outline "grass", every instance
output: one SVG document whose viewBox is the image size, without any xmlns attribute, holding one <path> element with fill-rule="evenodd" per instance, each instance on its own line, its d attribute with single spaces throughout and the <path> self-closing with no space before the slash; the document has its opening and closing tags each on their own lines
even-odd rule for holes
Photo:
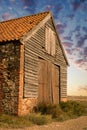
<svg viewBox="0 0 87 130">
<path fill-rule="evenodd" d="M 20 117 L 4 114 L 0 114 L 0 128 L 22 128 L 31 126 L 35 124 L 39 125 L 43 125 L 51 122 L 52 120 L 51 116 L 49 115 L 42 115 L 39 113 L 32 113 L 26 116 Z"/>
<path fill-rule="evenodd" d="M 10 115 L 4 114 L 0 114 L 0 128 L 22 128 L 27 127 L 32 125 L 32 123 L 28 118 L 28 116 L 22 117 L 18 117 Z"/>
<path fill-rule="evenodd" d="M 41 113 L 35 114 L 37 113 L 34 113 L 29 115 L 29 120 L 35 124 L 39 125 L 43 125 L 51 122 L 52 120 L 51 115 L 41 115 Z"/>
<path fill-rule="evenodd" d="M 53 122 L 54 121 L 62 121 L 73 118 L 76 118 L 80 116 L 86 115 L 87 117 L 87 102 L 79 101 L 80 102 L 73 101 L 69 101 L 67 102 L 61 102 L 60 105 L 46 104 L 40 104 L 34 109 L 34 113 L 30 113 L 29 115 L 21 117 L 13 116 L 12 115 L 0 114 L 0 128 L 22 128 L 31 126 L 35 124 L 40 125 L 42 125 Z"/>
<path fill-rule="evenodd" d="M 69 119 L 75 118 L 83 115 L 87 115 L 87 105 L 84 104 L 87 104 L 86 102 L 81 103 L 83 102 L 70 101 L 66 101 L 68 102 L 60 102 L 60 104 L 59 105 L 47 104 L 39 104 L 37 108 L 36 107 L 35 112 L 42 112 L 40 113 L 45 115 L 48 114 L 52 116 L 52 120 L 53 119 L 60 121 L 63 121 Z"/>
</svg>

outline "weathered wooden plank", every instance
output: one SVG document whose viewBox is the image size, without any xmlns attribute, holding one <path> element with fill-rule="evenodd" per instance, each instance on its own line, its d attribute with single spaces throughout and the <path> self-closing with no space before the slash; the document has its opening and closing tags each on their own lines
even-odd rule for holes
<svg viewBox="0 0 87 130">
<path fill-rule="evenodd" d="M 25 84 L 25 88 L 28 89 L 28 85 L 26 88 L 27 83 L 32 83 L 37 84 L 38 82 L 38 70 L 39 72 L 38 63 L 38 57 L 40 57 L 44 59 L 45 60 L 49 61 L 53 64 L 60 66 L 61 66 L 60 69 L 60 87 L 61 97 L 66 97 L 66 93 L 67 87 L 66 88 L 67 78 L 67 70 L 66 66 L 67 67 L 63 52 L 58 40 L 56 36 L 56 50 L 55 50 L 54 49 L 52 53 L 54 53 L 54 50 L 55 51 L 55 54 L 56 53 L 54 57 L 52 55 L 48 54 L 45 48 L 45 27 L 50 27 L 55 33 L 55 29 L 54 27 L 51 19 L 49 19 L 47 23 L 42 27 L 33 35 L 31 37 L 27 42 L 25 45 L 25 58 L 26 56 L 24 66 L 25 76 L 26 74 L 25 79 L 26 77 Z M 27 95 L 32 92 L 25 91 L 25 95 Z M 38 93 L 38 91 L 36 88 L 36 93 Z M 44 90 L 46 87 L 47 86 L 44 86 Z M 33 85 L 30 86 L 34 87 Z M 31 95 L 30 98 L 32 95 L 31 93 Z M 44 49 L 43 47 L 44 45 Z M 31 89 L 30 91 L 32 91 Z M 42 91 L 41 89 L 40 91 Z M 55 49 L 55 46 L 54 47 Z M 34 96 L 34 93 L 33 94 Z"/>
</svg>

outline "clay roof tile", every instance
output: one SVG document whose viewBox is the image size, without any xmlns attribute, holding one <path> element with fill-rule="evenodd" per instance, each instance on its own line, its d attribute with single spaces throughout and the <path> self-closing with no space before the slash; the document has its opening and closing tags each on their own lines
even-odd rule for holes
<svg viewBox="0 0 87 130">
<path fill-rule="evenodd" d="M 49 12 L 44 12 L 42 13 L 41 13 L 33 15 L 23 17 L 10 20 L 6 21 L 0 23 L 0 42 L 13 40 L 17 40 L 24 35 L 30 31 L 30 29 L 31 29 L 35 26 L 46 17 Z"/>
</svg>

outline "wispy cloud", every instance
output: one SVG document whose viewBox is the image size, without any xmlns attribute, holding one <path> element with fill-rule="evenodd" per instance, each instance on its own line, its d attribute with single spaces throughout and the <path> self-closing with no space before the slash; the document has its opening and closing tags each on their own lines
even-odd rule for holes
<svg viewBox="0 0 87 130">
<path fill-rule="evenodd" d="M 86 0 L 71 0 L 72 9 L 75 11 L 79 9 L 82 9 L 82 11 L 86 10 L 86 5 L 85 7 L 86 2 L 85 4 Z"/>
<path fill-rule="evenodd" d="M 66 48 L 66 51 L 70 60 L 72 57 L 69 55 L 72 55 L 72 50 L 68 48 Z"/>
<path fill-rule="evenodd" d="M 84 35 L 79 37 L 80 38 L 76 40 L 78 40 L 77 43 L 76 47 L 83 47 L 85 43 L 85 40 L 87 40 L 87 34 Z"/>
<path fill-rule="evenodd" d="M 67 46 L 67 48 L 71 48 L 73 45 L 73 43 L 69 42 L 62 42 L 62 43 L 66 49 Z"/>
<path fill-rule="evenodd" d="M 71 36 L 64 36 L 63 38 L 64 40 L 73 41 Z"/>
<path fill-rule="evenodd" d="M 74 19 L 75 15 L 73 14 L 68 14 L 70 15 L 66 16 L 72 20 Z"/>
<path fill-rule="evenodd" d="M 67 26 L 67 24 L 65 22 L 64 24 L 60 22 L 59 21 L 56 25 L 57 28 L 59 33 L 62 34 L 60 33 L 64 33 L 64 31 Z"/>
<path fill-rule="evenodd" d="M 72 49 L 73 43 L 69 42 L 62 42 L 63 46 L 64 46 L 65 50 L 67 53 L 70 59 L 71 59 L 71 56 L 73 52 L 72 53 Z"/>
<path fill-rule="evenodd" d="M 46 11 L 50 11 L 52 8 L 52 6 L 51 5 L 47 5 L 44 10 Z"/>
<path fill-rule="evenodd" d="M 81 59 L 83 58 L 79 59 L 78 59 L 73 62 L 80 68 L 82 68 L 87 71 L 87 59 L 83 59 L 85 58 Z"/>
<path fill-rule="evenodd" d="M 73 10 L 75 11 L 80 7 L 81 3 L 77 0 L 73 0 L 71 3 Z"/>
<path fill-rule="evenodd" d="M 11 2 L 15 2 L 15 0 L 8 0 Z"/>
<path fill-rule="evenodd" d="M 24 8 L 32 14 L 33 12 L 34 14 L 36 9 L 37 3 L 35 0 L 21 0 L 23 3 L 24 7 L 28 6 L 26 7 L 28 8 Z"/>
<path fill-rule="evenodd" d="M 54 9 L 54 13 L 58 13 L 57 12 L 59 13 L 63 8 L 63 4 L 57 3 L 56 2 Z"/>
<path fill-rule="evenodd" d="M 85 56 L 83 57 L 87 59 L 87 47 L 82 48 L 84 49 L 83 55 Z"/>
<path fill-rule="evenodd" d="M 85 33 L 87 33 L 87 27 L 83 26 L 82 28 Z"/>
<path fill-rule="evenodd" d="M 79 65 L 83 64 L 83 59 L 78 59 L 74 62 Z"/>
<path fill-rule="evenodd" d="M 8 12 L 6 12 L 2 14 L 2 19 L 4 20 L 8 20 L 13 18 L 13 16 Z"/>
</svg>

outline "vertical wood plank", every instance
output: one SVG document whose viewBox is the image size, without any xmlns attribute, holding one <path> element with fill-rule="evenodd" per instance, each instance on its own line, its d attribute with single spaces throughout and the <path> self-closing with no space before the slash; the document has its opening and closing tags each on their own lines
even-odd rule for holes
<svg viewBox="0 0 87 130">
<path fill-rule="evenodd" d="M 59 102 L 59 67 L 58 67 L 54 65 L 52 65 L 52 83 L 53 97 L 53 102 L 54 104 L 58 104 Z"/>
</svg>

